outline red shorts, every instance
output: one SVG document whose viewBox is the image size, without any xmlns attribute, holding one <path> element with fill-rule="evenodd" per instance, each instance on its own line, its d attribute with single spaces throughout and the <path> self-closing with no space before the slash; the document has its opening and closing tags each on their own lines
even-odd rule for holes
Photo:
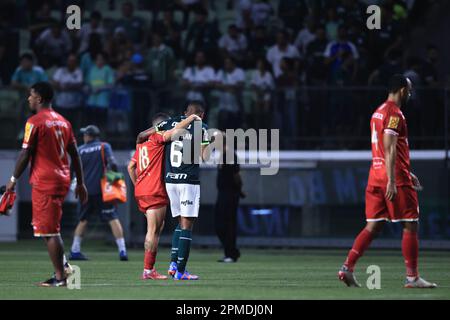
<svg viewBox="0 0 450 320">
<path fill-rule="evenodd" d="M 389 221 L 393 222 L 412 221 L 419 221 L 419 207 L 417 193 L 411 186 L 403 186 L 397 187 L 397 194 L 394 199 L 394 201 L 390 201 L 385 198 L 386 191 L 386 187 L 371 186 L 367 186 L 365 198 L 366 204 L 366 221 Z"/>
<path fill-rule="evenodd" d="M 141 212 L 145 213 L 150 209 L 157 209 L 168 205 L 169 204 L 169 200 L 167 196 L 138 196 L 137 195 L 136 200 L 138 207 Z"/>
<path fill-rule="evenodd" d="M 65 196 L 61 195 L 49 195 L 32 188 L 32 224 L 35 237 L 56 236 L 60 235 L 60 225 L 62 214 L 62 207 Z"/>
</svg>

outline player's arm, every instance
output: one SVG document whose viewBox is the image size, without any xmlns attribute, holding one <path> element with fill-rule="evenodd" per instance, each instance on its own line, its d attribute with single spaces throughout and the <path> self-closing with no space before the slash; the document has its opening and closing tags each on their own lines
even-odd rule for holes
<svg viewBox="0 0 450 320">
<path fill-rule="evenodd" d="M 410 175 L 412 179 L 413 184 L 413 188 L 417 191 L 422 191 L 423 189 L 423 187 L 420 182 L 417 176 L 411 172 L 410 171 Z"/>
<path fill-rule="evenodd" d="M 107 163 L 112 171 L 117 172 L 119 172 L 118 166 L 116 161 L 110 144 L 106 143 L 105 142 L 104 147 L 105 154 L 107 161 Z"/>
<path fill-rule="evenodd" d="M 153 134 L 157 131 L 155 127 L 152 127 L 148 129 L 139 133 L 137 137 L 136 144 L 140 144 L 143 143 L 148 140 L 149 136 Z"/>
<path fill-rule="evenodd" d="M 395 197 L 397 193 L 396 183 L 395 178 L 395 162 L 397 154 L 397 142 L 398 138 L 397 135 L 390 134 L 385 132 L 383 136 L 383 140 L 385 159 L 386 171 L 388 179 L 387 189 L 386 192 L 386 196 L 387 200 L 392 201 Z"/>
<path fill-rule="evenodd" d="M 75 191 L 76 195 L 80 200 L 82 204 L 86 203 L 88 199 L 88 195 L 86 187 L 84 183 L 84 177 L 82 165 L 80 157 L 75 143 L 70 143 L 67 148 L 67 151 L 71 157 L 73 168 L 74 169 L 77 181 L 77 185 Z"/>
<path fill-rule="evenodd" d="M 26 168 L 28 164 L 34 148 L 30 146 L 29 147 L 24 149 L 20 152 L 19 157 L 16 163 L 13 175 L 12 176 L 6 187 L 6 191 L 14 191 L 16 183 L 16 180 L 19 179 L 22 174 Z"/>
<path fill-rule="evenodd" d="M 200 117 L 194 114 L 190 115 L 190 116 L 176 124 L 176 125 L 173 129 L 166 131 L 165 130 L 162 134 L 165 142 L 171 141 L 173 136 L 174 136 L 180 132 L 180 130 L 185 129 L 194 121 L 201 121 Z"/>
<path fill-rule="evenodd" d="M 131 180 L 134 186 L 136 183 L 137 178 L 136 173 L 136 162 L 133 158 L 129 163 L 127 167 L 128 172 Z"/>
</svg>

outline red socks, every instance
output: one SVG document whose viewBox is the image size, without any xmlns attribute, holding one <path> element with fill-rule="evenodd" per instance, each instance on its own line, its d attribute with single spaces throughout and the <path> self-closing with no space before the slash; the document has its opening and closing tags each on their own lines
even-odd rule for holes
<svg viewBox="0 0 450 320">
<path fill-rule="evenodd" d="M 405 260 L 406 270 L 406 277 L 418 277 L 418 237 L 417 232 L 412 232 L 404 230 L 402 240 L 402 252 Z"/>
<path fill-rule="evenodd" d="M 364 252 L 369 246 L 373 238 L 373 234 L 366 229 L 363 229 L 360 233 L 355 240 L 352 248 L 350 251 L 344 264 L 349 270 L 349 271 L 353 272 L 354 267 L 357 261 L 364 253 Z"/>
<path fill-rule="evenodd" d="M 156 258 L 157 252 L 152 252 L 145 250 L 144 261 L 144 269 L 148 270 L 152 270 L 154 267 L 155 262 Z"/>
</svg>

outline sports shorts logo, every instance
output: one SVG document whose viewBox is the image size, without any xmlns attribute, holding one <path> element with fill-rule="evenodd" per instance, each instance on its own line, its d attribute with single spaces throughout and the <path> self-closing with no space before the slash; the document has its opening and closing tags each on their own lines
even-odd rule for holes
<svg viewBox="0 0 450 320">
<path fill-rule="evenodd" d="M 187 179 L 187 174 L 181 173 L 167 173 L 166 177 L 171 179 L 178 180 L 183 179 Z"/>
<path fill-rule="evenodd" d="M 193 201 L 187 200 L 183 201 L 181 201 L 181 204 L 184 206 L 193 205 Z"/>
</svg>

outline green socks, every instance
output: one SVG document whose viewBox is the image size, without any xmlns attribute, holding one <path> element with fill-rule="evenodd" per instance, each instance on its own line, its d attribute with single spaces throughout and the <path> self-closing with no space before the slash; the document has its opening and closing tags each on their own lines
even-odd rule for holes
<svg viewBox="0 0 450 320">
<path fill-rule="evenodd" d="M 171 258 L 171 262 L 177 262 L 178 255 L 179 249 L 179 239 L 181 232 L 181 228 L 178 224 L 173 233 L 172 239 Z"/>
<path fill-rule="evenodd" d="M 178 244 L 178 257 L 177 262 L 178 268 L 178 272 L 183 273 L 184 273 L 189 256 L 190 249 L 192 238 L 192 231 L 185 229 L 186 230 L 181 230 L 181 231 Z"/>
</svg>

